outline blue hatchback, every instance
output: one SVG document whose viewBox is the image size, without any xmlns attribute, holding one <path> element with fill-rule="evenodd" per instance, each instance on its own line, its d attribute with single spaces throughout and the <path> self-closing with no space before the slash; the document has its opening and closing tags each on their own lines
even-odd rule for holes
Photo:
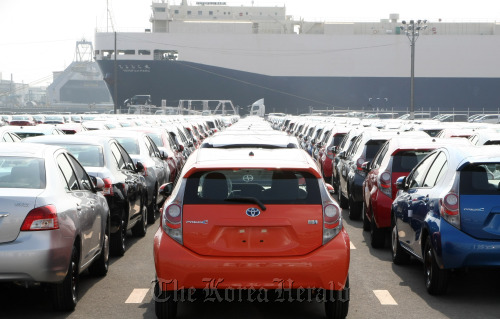
<svg viewBox="0 0 500 319">
<path fill-rule="evenodd" d="M 399 190 L 398 194 L 392 205 L 392 256 L 394 264 L 405 264 L 413 255 L 424 263 L 425 280 L 427 291 L 431 294 L 441 294 L 446 292 L 450 269 L 470 267 L 500 266 L 500 150 L 497 146 L 448 146 L 433 151 L 414 168 L 407 177 L 400 177 L 395 184 Z"/>
</svg>

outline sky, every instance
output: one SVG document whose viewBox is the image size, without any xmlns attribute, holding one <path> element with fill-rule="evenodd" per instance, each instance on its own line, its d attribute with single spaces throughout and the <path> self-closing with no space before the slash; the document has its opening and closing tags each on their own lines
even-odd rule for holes
<svg viewBox="0 0 500 319">
<path fill-rule="evenodd" d="M 15 82 L 21 82 L 35 86 L 49 85 L 52 80 L 52 71 L 63 71 L 75 58 L 76 42 L 82 39 L 93 42 L 95 30 L 105 31 L 107 27 L 111 30 L 111 23 L 107 21 L 106 8 L 110 11 L 113 25 L 116 31 L 140 32 L 149 27 L 152 0 L 0 0 L 0 69 L 1 79 L 10 80 L 11 75 Z M 411 1 L 381 0 L 377 1 L 369 0 L 255 0 L 254 5 L 285 5 L 288 14 L 298 18 L 332 21 L 375 21 L 388 18 L 390 13 L 400 13 L 400 20 L 425 19 L 432 21 L 465 21 L 500 22 L 500 0 L 429 0 Z M 225 0 L 230 5 L 252 5 L 252 0 Z M 173 0 L 170 4 L 179 4 L 181 0 Z M 201 0 L 188 0 L 188 3 L 194 3 Z"/>
</svg>

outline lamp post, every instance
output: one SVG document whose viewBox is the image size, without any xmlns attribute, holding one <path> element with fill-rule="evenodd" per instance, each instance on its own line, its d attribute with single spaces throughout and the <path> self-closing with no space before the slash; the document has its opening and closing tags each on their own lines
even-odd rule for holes
<svg viewBox="0 0 500 319">
<path fill-rule="evenodd" d="M 421 31 L 425 30 L 427 27 L 427 20 L 416 20 L 418 21 L 411 20 L 408 24 L 403 19 L 400 29 L 405 32 L 406 35 L 410 41 L 411 47 L 411 72 L 410 95 L 410 120 L 414 120 L 414 72 L 415 50 L 415 44 L 419 36 Z"/>
</svg>

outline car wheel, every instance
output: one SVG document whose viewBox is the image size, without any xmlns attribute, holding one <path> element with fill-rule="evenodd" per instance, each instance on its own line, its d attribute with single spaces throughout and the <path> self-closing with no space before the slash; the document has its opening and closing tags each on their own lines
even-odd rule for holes
<svg viewBox="0 0 500 319">
<path fill-rule="evenodd" d="M 383 248 L 385 244 L 385 229 L 378 228 L 375 222 L 375 219 L 373 215 L 372 215 L 370 231 L 370 242 L 372 247 L 375 248 Z"/>
<path fill-rule="evenodd" d="M 89 271 L 92 275 L 97 276 L 104 276 L 107 274 L 109 267 L 109 254 L 110 244 L 109 239 L 110 235 L 109 220 L 106 224 L 105 232 L 103 238 L 101 253 L 98 259 L 94 261 L 90 267 L 89 266 Z"/>
<path fill-rule="evenodd" d="M 126 234 L 127 230 L 125 221 L 122 216 L 120 227 L 118 231 L 111 236 L 111 249 L 113 254 L 117 256 L 122 256 L 125 254 L 126 248 L 125 242 L 126 240 Z"/>
<path fill-rule="evenodd" d="M 78 296 L 77 292 L 79 280 L 78 273 L 79 262 L 78 251 L 75 245 L 72 250 L 70 263 L 69 264 L 68 271 L 62 283 L 52 285 L 52 300 L 54 309 L 60 311 L 73 311 L 76 307 Z"/>
<path fill-rule="evenodd" d="M 155 312 L 158 319 L 174 319 L 177 314 L 177 301 L 174 300 L 173 294 L 169 294 L 165 291 L 161 291 L 157 281 L 154 288 Z"/>
<path fill-rule="evenodd" d="M 149 224 L 154 224 L 156 220 L 158 213 L 158 207 L 157 203 L 158 189 L 156 185 L 153 193 L 153 197 L 151 202 L 148 208 L 148 213 L 147 220 Z"/>
<path fill-rule="evenodd" d="M 391 224 L 392 228 L 391 233 L 391 244 L 392 260 L 394 264 L 399 265 L 408 264 L 410 260 L 411 256 L 410 255 L 400 244 L 398 232 L 396 224 L 396 217 L 393 213 L 393 216 Z"/>
<path fill-rule="evenodd" d="M 425 282 L 428 293 L 434 295 L 438 295 L 446 293 L 448 283 L 449 275 L 448 270 L 440 269 L 436 261 L 432 247 L 431 240 L 429 236 L 425 242 L 424 255 L 424 266 Z"/>
<path fill-rule="evenodd" d="M 141 208 L 141 217 L 139 221 L 133 226 L 132 230 L 132 234 L 135 236 L 140 237 L 144 237 L 146 234 L 148 221 L 147 218 L 147 207 L 143 204 L 142 203 L 140 210 Z"/>
<path fill-rule="evenodd" d="M 349 305 L 349 276 L 346 281 L 346 284 L 343 290 L 339 291 L 327 291 L 327 296 L 326 294 L 327 299 L 325 302 L 325 311 L 327 319 L 342 319 L 346 317 L 348 313 Z"/>
<path fill-rule="evenodd" d="M 361 203 L 356 202 L 351 194 L 349 194 L 348 205 L 349 203 L 349 218 L 352 220 L 359 220 L 361 216 Z"/>
<path fill-rule="evenodd" d="M 371 225 L 370 221 L 367 216 L 366 212 L 366 208 L 363 202 L 362 207 L 362 211 L 363 229 L 365 231 L 370 231 L 371 227 Z"/>
</svg>

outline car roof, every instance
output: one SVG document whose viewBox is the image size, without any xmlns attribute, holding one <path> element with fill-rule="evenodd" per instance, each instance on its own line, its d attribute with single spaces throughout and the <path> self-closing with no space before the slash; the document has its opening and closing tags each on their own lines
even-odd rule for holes
<svg viewBox="0 0 500 319">
<path fill-rule="evenodd" d="M 103 130 L 85 131 L 76 133 L 74 136 L 81 135 L 105 136 L 114 137 L 130 137 L 137 138 L 138 136 L 142 136 L 146 134 L 147 133 L 133 130 L 124 129 L 126 130 L 120 129 L 114 129 L 112 130 Z"/>
<path fill-rule="evenodd" d="M 244 135 L 240 134 L 233 135 L 225 134 L 215 135 L 207 139 L 202 143 L 201 148 L 246 148 L 250 147 L 259 148 L 298 148 L 299 143 L 296 137 L 282 134 L 276 135 L 249 135 L 248 133 Z"/>
<path fill-rule="evenodd" d="M 51 145 L 43 144 L 21 143 L 16 143 L 15 147 L 12 146 L 12 143 L 0 143 L 0 156 L 12 156 L 35 157 L 44 157 L 45 153 L 50 151 L 54 152 L 58 149 L 63 149 L 62 147 Z"/>
<path fill-rule="evenodd" d="M 393 137 L 389 139 L 389 143 L 391 143 L 392 153 L 397 150 L 403 150 L 434 149 L 450 145 L 464 145 L 466 146 L 471 145 L 470 141 L 466 139 L 455 138 L 451 138 L 419 137 Z"/>
<path fill-rule="evenodd" d="M 80 135 L 51 135 L 31 137 L 26 138 L 22 143 L 59 143 L 59 142 L 67 144 L 76 144 L 97 145 L 101 145 L 115 139 L 111 137 L 99 136 L 89 138 L 88 136 Z"/>
<path fill-rule="evenodd" d="M 274 170 L 279 169 L 289 170 L 294 169 L 299 170 L 308 171 L 318 178 L 322 177 L 313 159 L 302 149 L 250 149 L 246 148 L 242 149 L 219 149 L 205 148 L 196 150 L 189 158 L 184 168 L 188 170 L 184 175 L 185 178 L 197 171 L 220 169 L 240 169 L 257 168 Z"/>
</svg>

